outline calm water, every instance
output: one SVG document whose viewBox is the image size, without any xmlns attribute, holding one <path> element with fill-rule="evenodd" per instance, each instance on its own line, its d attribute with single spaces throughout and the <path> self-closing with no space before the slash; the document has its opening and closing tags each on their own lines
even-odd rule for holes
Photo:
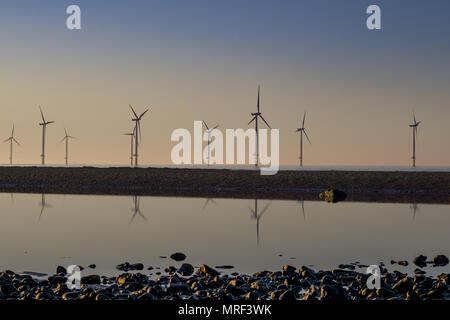
<svg viewBox="0 0 450 320">
<path fill-rule="evenodd" d="M 204 263 L 214 266 L 227 264 L 235 266 L 234 271 L 250 273 L 260 270 L 278 270 L 283 264 L 302 265 L 312 265 L 317 269 L 336 268 L 338 264 L 358 261 L 364 264 L 376 264 L 383 261 L 389 266 L 389 260 L 406 259 L 410 261 L 419 254 L 426 254 L 430 259 L 437 254 L 450 255 L 450 205 L 427 205 L 360 203 L 345 202 L 336 204 L 312 201 L 301 202 L 257 200 L 258 216 L 254 214 L 255 200 L 113 196 L 16 194 L 4 194 L 0 195 L 0 269 L 10 269 L 18 272 L 27 271 L 53 273 L 57 265 L 79 264 L 84 266 L 95 263 L 98 268 L 93 272 L 104 274 L 116 274 L 115 265 L 127 261 L 132 263 L 141 262 L 146 266 L 163 267 L 180 264 L 168 259 L 159 258 L 177 251 L 185 253 L 188 261 L 194 265 Z M 450 271 L 448 266 L 439 268 L 430 267 L 425 270 L 434 275 Z M 399 271 L 412 271 L 414 267 L 394 266 Z"/>
</svg>

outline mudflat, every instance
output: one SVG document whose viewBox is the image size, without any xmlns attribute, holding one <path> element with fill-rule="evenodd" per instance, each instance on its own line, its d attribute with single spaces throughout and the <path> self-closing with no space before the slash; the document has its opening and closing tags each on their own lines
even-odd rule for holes
<svg viewBox="0 0 450 320">
<path fill-rule="evenodd" d="M 177 196 L 221 197 L 238 198 L 317 200 L 319 192 L 330 188 L 342 190 L 348 194 L 347 201 L 409 202 L 414 203 L 450 203 L 450 172 L 409 172 L 399 171 L 395 172 L 373 171 L 281 171 L 271 176 L 263 176 L 256 170 L 149 168 L 130 168 L 112 167 L 108 168 L 88 167 L 0 167 L 0 192 L 56 193 L 67 194 L 105 194 Z"/>
</svg>

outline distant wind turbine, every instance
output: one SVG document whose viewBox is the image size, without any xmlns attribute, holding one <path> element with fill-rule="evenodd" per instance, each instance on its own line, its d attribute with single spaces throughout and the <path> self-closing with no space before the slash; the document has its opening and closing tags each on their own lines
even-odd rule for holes
<svg viewBox="0 0 450 320">
<path fill-rule="evenodd" d="M 63 139 L 59 142 L 62 143 L 65 139 L 65 147 L 66 151 L 65 158 L 65 165 L 68 166 L 68 143 L 69 139 L 75 139 L 77 138 L 69 135 L 68 134 L 66 129 L 64 129 L 65 133 L 65 135 Z"/>
<path fill-rule="evenodd" d="M 45 208 L 52 208 L 52 205 L 48 204 L 46 201 L 45 195 L 43 192 L 41 195 L 41 201 L 39 204 L 39 206 L 41 206 L 40 216 L 39 214 L 38 223 L 41 219 Z"/>
<path fill-rule="evenodd" d="M 46 127 L 47 125 L 55 122 L 56 121 L 46 121 L 43 114 L 42 109 L 39 105 L 39 107 L 42 119 L 42 123 L 40 123 L 38 124 L 42 126 L 42 152 L 41 156 L 42 160 L 42 165 L 45 165 L 45 145 L 46 131 Z"/>
<path fill-rule="evenodd" d="M 134 196 L 133 197 L 133 202 L 134 206 L 131 211 L 132 213 L 129 223 L 130 226 L 136 215 L 142 216 L 140 217 L 146 221 L 147 221 L 147 219 L 142 213 L 140 209 L 140 197 L 136 195 Z"/>
<path fill-rule="evenodd" d="M 149 108 L 147 108 L 139 117 L 136 113 L 131 105 L 129 105 L 135 117 L 131 120 L 136 122 L 134 131 L 135 133 L 135 138 L 134 136 L 135 144 L 135 156 L 134 154 L 135 162 L 135 166 L 138 166 L 138 146 L 139 148 L 138 142 L 139 138 L 142 139 L 141 132 L 140 122 L 142 118 L 149 110 Z"/>
<path fill-rule="evenodd" d="M 217 125 L 211 129 L 209 129 L 209 128 L 205 121 L 203 121 L 203 123 L 206 128 L 206 132 L 208 136 L 208 142 L 207 146 L 208 156 L 208 167 L 210 164 L 210 151 L 211 135 L 212 131 L 213 131 L 219 127 L 219 125 Z"/>
<path fill-rule="evenodd" d="M 413 131 L 412 153 L 412 158 L 413 162 L 412 163 L 412 167 L 415 167 L 416 165 L 416 137 L 418 133 L 418 127 L 421 122 L 422 121 L 416 121 L 415 113 L 413 111 L 413 119 L 414 123 L 409 125 L 409 127 L 411 127 Z"/>
<path fill-rule="evenodd" d="M 305 124 L 306 112 L 305 110 L 302 123 L 302 127 L 297 129 L 295 132 L 300 132 L 300 157 L 299 155 L 300 162 L 300 166 L 303 166 L 303 134 L 304 134 L 310 144 L 311 144 L 310 140 L 306 132 Z"/>
<path fill-rule="evenodd" d="M 255 157 L 256 155 L 256 161 L 255 166 L 258 167 L 259 161 L 259 154 L 258 135 L 258 118 L 261 118 L 270 130 L 271 128 L 269 124 L 268 124 L 261 114 L 260 109 L 260 86 L 258 86 L 258 90 L 257 107 L 257 112 L 255 113 L 251 113 L 251 114 L 253 117 L 249 123 L 248 124 L 253 123 L 251 122 L 255 121 L 256 141 L 256 152 Z"/>
<path fill-rule="evenodd" d="M 19 147 L 20 145 L 20 143 L 15 139 L 14 134 L 14 123 L 13 125 L 11 135 L 8 139 L 4 140 L 4 142 L 10 142 L 10 165 L 12 165 L 13 159 L 13 142 L 15 142 Z"/>
<path fill-rule="evenodd" d="M 131 167 L 133 164 L 133 147 L 135 131 L 135 127 L 133 130 L 134 131 L 130 133 L 126 133 L 123 135 L 130 136 L 130 159 Z"/>
</svg>

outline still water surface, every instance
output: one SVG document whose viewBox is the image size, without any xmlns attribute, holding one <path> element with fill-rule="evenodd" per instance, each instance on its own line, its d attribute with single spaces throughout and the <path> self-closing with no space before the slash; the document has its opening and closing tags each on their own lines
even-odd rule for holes
<svg viewBox="0 0 450 320">
<path fill-rule="evenodd" d="M 347 202 L 332 204 L 316 201 L 281 201 L 156 197 L 70 195 L 12 194 L 0 193 L 0 269 L 10 269 L 18 272 L 29 271 L 52 274 L 58 265 L 78 264 L 83 266 L 97 264 L 96 270 L 86 272 L 110 275 L 119 273 L 114 268 L 117 264 L 127 261 L 133 263 L 142 262 L 145 266 L 162 267 L 181 264 L 159 256 L 169 256 L 174 252 L 184 252 L 188 257 L 186 261 L 196 266 L 203 263 L 213 266 L 224 265 L 234 265 L 237 272 L 250 273 L 261 270 L 279 270 L 282 265 L 312 265 L 316 269 L 336 268 L 339 264 L 359 261 L 363 264 L 377 264 L 384 261 L 390 270 L 413 271 L 415 267 L 390 266 L 390 260 L 411 260 L 419 254 L 427 255 L 429 259 L 438 254 L 450 255 L 450 205 L 361 203 Z M 431 276 L 450 271 L 450 266 L 436 268 L 430 267 L 425 269 Z"/>
</svg>

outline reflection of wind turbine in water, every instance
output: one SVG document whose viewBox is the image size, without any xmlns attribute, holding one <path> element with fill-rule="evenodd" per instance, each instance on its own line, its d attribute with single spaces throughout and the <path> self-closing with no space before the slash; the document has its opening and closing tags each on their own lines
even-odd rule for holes
<svg viewBox="0 0 450 320">
<path fill-rule="evenodd" d="M 14 142 L 19 146 L 21 146 L 19 142 L 15 139 L 14 134 L 14 123 L 13 125 L 11 135 L 8 139 L 4 140 L 4 142 L 10 142 L 10 165 L 12 165 L 13 161 L 13 142 Z"/>
<path fill-rule="evenodd" d="M 123 134 L 129 136 L 130 136 L 130 148 L 131 152 L 130 155 L 131 167 L 133 164 L 133 147 L 134 139 L 135 129 L 136 129 L 134 126 L 133 131 L 134 132 L 128 133 Z"/>
<path fill-rule="evenodd" d="M 270 130 L 271 128 L 270 126 L 263 117 L 260 111 L 260 86 L 258 86 L 257 108 L 257 113 L 250 113 L 253 117 L 248 124 L 248 125 L 254 121 L 255 121 L 255 125 L 256 141 L 255 145 L 256 151 L 255 155 L 256 159 L 256 161 L 255 166 L 258 167 L 259 163 L 259 145 L 258 140 L 259 136 L 258 131 L 258 118 L 261 118 Z"/>
<path fill-rule="evenodd" d="M 212 198 L 206 198 L 206 200 L 203 206 L 202 211 L 204 211 L 208 204 L 209 203 L 211 202 L 212 203 L 217 206 L 218 205 L 216 201 Z"/>
<path fill-rule="evenodd" d="M 217 125 L 211 129 L 209 129 L 209 128 L 205 121 L 203 121 L 204 126 L 206 127 L 207 139 L 208 139 L 207 144 L 208 166 L 210 165 L 210 151 L 211 135 L 212 131 L 213 131 L 219 127 L 219 125 Z"/>
<path fill-rule="evenodd" d="M 257 224 L 256 222 L 257 232 L 256 230 L 257 236 L 257 245 L 259 245 L 259 224 L 260 220 L 270 205 L 271 203 L 269 202 L 263 209 L 259 214 L 258 211 L 258 201 L 259 200 L 255 199 L 254 207 L 254 211 L 252 208 L 248 208 L 252 215 L 252 219 L 256 219 Z"/>
<path fill-rule="evenodd" d="M 413 220 L 415 220 L 416 214 L 416 213 L 420 211 L 420 209 L 417 203 L 413 203 L 411 204 L 410 205 L 410 209 L 413 210 Z"/>
<path fill-rule="evenodd" d="M 310 144 L 312 144 L 311 143 L 306 131 L 305 124 L 306 112 L 305 110 L 302 123 L 302 127 L 297 129 L 295 132 L 300 132 L 300 153 L 299 157 L 300 161 L 300 166 L 303 166 L 303 134 L 304 134 Z"/>
<path fill-rule="evenodd" d="M 41 195 L 41 202 L 39 202 L 39 204 L 41 207 L 40 215 L 39 216 L 38 221 L 42 220 L 41 219 L 45 208 L 51 208 L 52 206 L 46 202 L 45 194 L 43 192 Z"/>
<path fill-rule="evenodd" d="M 299 203 L 301 203 L 302 214 L 303 216 L 304 222 L 306 222 L 306 218 L 304 204 L 304 200 L 298 200 Z"/>
<path fill-rule="evenodd" d="M 140 196 L 136 196 L 133 196 L 133 204 L 134 206 L 131 211 L 132 212 L 132 216 L 129 222 L 129 226 L 132 223 L 136 215 L 138 215 L 142 217 L 146 222 L 147 220 L 147 219 L 142 213 L 140 209 Z"/>
</svg>

